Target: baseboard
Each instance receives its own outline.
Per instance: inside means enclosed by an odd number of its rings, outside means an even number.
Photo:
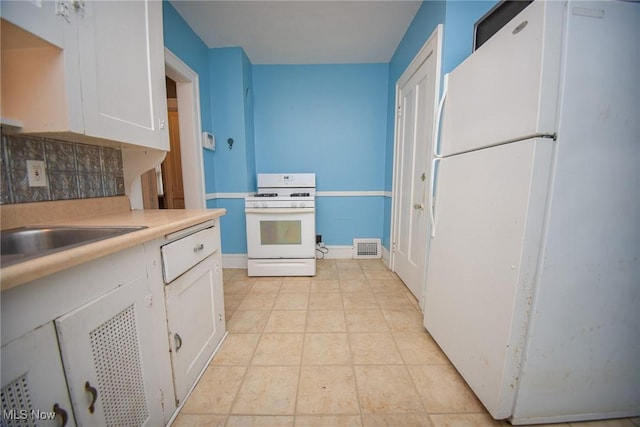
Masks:
[[[247,258],[247,254],[222,254],[222,264],[223,268],[232,268],[247,269],[248,263]],[[353,246],[349,245],[344,246],[325,246],[328,251],[324,256],[324,259],[353,259]],[[382,249],[382,260],[388,267],[390,256],[389,251],[383,246]],[[320,256],[320,251],[315,253]],[[321,259],[321,257],[319,256],[316,258]]]
[[[248,263],[247,258],[247,254],[222,254],[222,267],[224,268],[247,269]]]
[[[385,264],[387,267],[391,269],[390,264],[390,253],[388,249],[386,247],[382,246],[382,260]]]
[[[328,249],[328,253],[324,254],[324,259],[353,259],[353,246],[349,245],[350,246],[326,246],[326,249]],[[320,252],[316,252],[318,258],[319,258]]]

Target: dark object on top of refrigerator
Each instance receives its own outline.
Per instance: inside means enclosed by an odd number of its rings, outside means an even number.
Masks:
[[[524,9],[534,0],[503,0],[497,4],[483,16],[474,24],[474,32],[473,51],[475,51]]]

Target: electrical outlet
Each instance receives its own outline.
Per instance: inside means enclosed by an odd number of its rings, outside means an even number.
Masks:
[[[320,235],[316,235],[316,244],[322,243],[322,236]]]
[[[29,187],[46,187],[47,183],[45,165],[45,161],[31,160],[27,160],[28,181]]]

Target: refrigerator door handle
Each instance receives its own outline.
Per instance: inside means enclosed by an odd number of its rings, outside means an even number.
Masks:
[[[441,157],[439,153],[440,143],[440,130],[442,118],[443,109],[445,101],[447,96],[448,88],[448,83],[449,73],[445,73],[443,79],[443,92],[439,102],[437,111],[435,128],[433,140],[433,153],[436,158]]]
[[[430,206],[430,212],[431,234],[431,238],[435,238],[436,231],[435,210],[435,202],[436,180],[437,176],[436,169],[438,162],[442,159],[435,157],[432,162],[431,174],[431,178],[430,199],[431,197]]]

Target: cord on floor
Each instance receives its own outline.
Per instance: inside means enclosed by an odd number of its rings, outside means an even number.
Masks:
[[[329,249],[324,245],[325,244],[321,242],[316,244],[316,259],[324,259],[325,255],[329,252]]]

